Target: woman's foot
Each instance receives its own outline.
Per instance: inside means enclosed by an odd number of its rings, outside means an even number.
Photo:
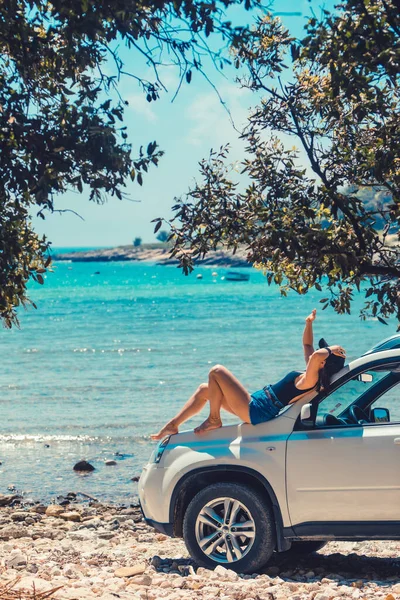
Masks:
[[[173,435],[178,433],[178,426],[172,421],[168,423],[156,434],[152,434],[150,437],[154,440],[159,440],[169,435]]]
[[[205,432],[208,431],[222,427],[222,422],[220,418],[208,417],[200,426],[195,428],[194,431],[196,434],[200,434]]]

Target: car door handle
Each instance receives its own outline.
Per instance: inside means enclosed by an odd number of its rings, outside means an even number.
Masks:
[[[400,438],[395,438],[394,440],[394,444],[399,445],[400,445]]]

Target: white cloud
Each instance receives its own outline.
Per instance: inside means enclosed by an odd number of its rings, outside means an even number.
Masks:
[[[132,111],[135,115],[139,115],[143,116],[146,120],[150,122],[154,122],[157,120],[157,116],[152,109],[152,105],[147,101],[144,93],[139,93],[137,94],[132,94],[127,96],[126,99],[129,103],[129,106],[126,107],[126,111]]]
[[[222,103],[215,91],[211,90],[198,96],[187,108],[185,112],[186,119],[192,124],[184,141],[192,145],[200,146],[206,143],[214,147],[228,142],[233,143],[238,139],[239,133],[246,123],[251,101],[251,94],[246,90],[240,88],[238,84],[226,83],[217,87]]]

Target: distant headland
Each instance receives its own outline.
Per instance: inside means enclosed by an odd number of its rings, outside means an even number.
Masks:
[[[94,262],[129,261],[155,263],[159,265],[178,265],[178,260],[170,256],[170,246],[166,243],[155,243],[153,244],[142,244],[138,246],[130,245],[74,252],[58,253],[53,255],[53,261]],[[216,250],[208,253],[204,259],[195,261],[197,265],[207,266],[246,267],[253,266],[247,261],[245,250],[238,250],[235,255],[225,250]]]

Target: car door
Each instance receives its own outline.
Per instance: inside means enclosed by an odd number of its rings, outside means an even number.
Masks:
[[[334,531],[339,536],[342,528],[349,532],[349,525],[353,524],[355,528],[357,523],[400,522],[400,417],[396,422],[378,424],[354,425],[318,426],[310,430],[293,431],[287,442],[287,492],[288,510],[293,528],[297,534],[316,534],[318,530]],[[365,391],[356,379],[352,379],[334,392],[319,405],[318,412],[326,410],[329,414],[340,415],[347,406],[357,400],[360,390]],[[397,404],[400,405],[400,388],[398,384],[390,392],[392,399],[398,396]],[[374,384],[388,374],[381,371],[374,374]],[[385,393],[379,399],[379,404],[385,406]]]

